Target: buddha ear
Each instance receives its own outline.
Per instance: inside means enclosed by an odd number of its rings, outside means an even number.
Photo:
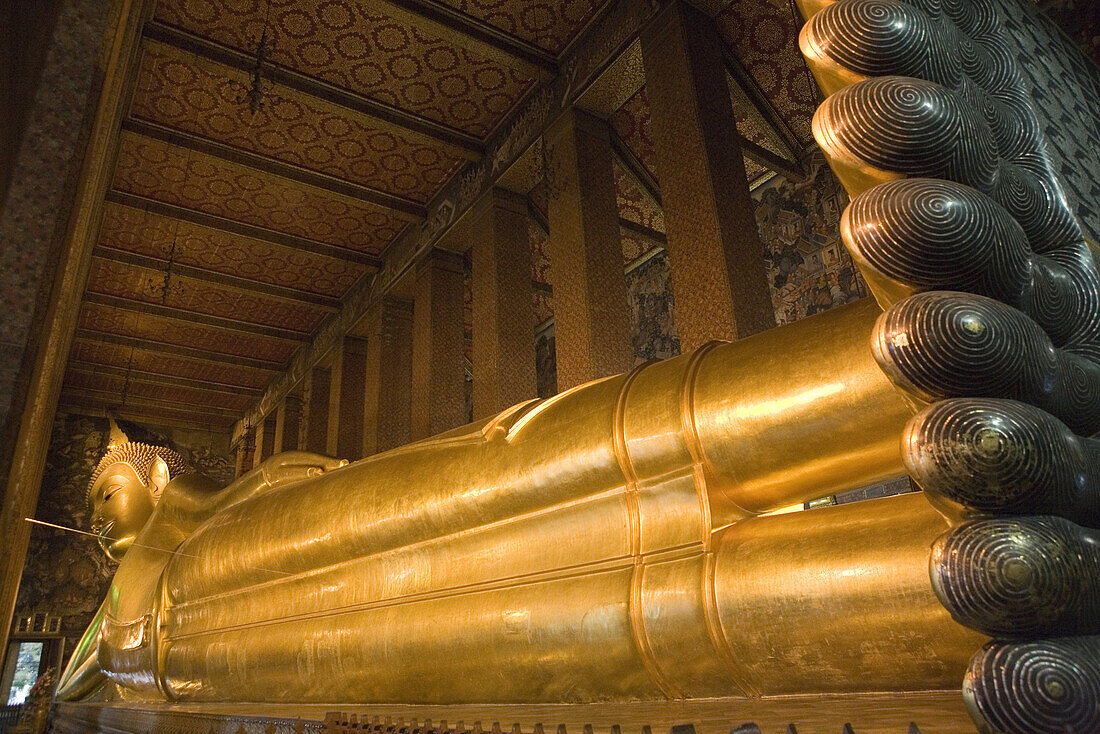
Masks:
[[[159,456],[155,456],[149,471],[149,488],[154,497],[159,497],[170,479],[169,470],[165,461]]]

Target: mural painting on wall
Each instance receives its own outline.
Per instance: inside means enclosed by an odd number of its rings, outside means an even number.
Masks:
[[[671,276],[667,253],[662,251],[653,255],[643,263],[631,269],[627,275],[627,287],[634,327],[632,343],[636,365],[655,359],[666,359],[680,354],[681,348],[677,333],[673,311],[674,299],[671,286]]]
[[[815,151],[810,161],[808,178],[800,183],[778,176],[754,191],[757,223],[765,249],[765,258],[777,323],[782,325],[864,297],[867,290],[839,236],[839,217],[847,203],[846,193],[826,165],[820,153]]]
[[[66,637],[66,657],[87,627],[106,592],[115,568],[91,537],[36,526],[32,533],[16,605],[16,619],[36,613],[47,613],[61,620],[60,633]],[[54,423],[35,517],[40,520],[79,530],[88,530],[87,483],[110,442],[110,426],[106,418],[59,413]],[[232,480],[234,467],[228,455],[228,437],[213,440],[213,433],[175,429],[158,430],[120,419],[119,425],[129,440],[170,447],[187,458],[201,471],[217,481],[227,483]]]
[[[537,393],[539,398],[547,398],[557,394],[556,354],[555,350],[556,346],[554,326],[552,322],[536,333],[535,343]]]

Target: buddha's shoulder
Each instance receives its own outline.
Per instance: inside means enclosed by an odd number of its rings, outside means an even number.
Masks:
[[[204,497],[219,492],[223,487],[212,479],[203,474],[192,473],[178,476],[171,479],[164,489],[164,495],[186,495],[194,497]]]

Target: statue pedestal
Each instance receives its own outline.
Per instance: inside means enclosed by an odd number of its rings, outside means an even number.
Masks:
[[[98,731],[145,733],[151,731],[168,731],[180,734],[253,734],[309,732],[371,732],[377,734],[531,734],[539,729],[547,734],[667,734],[676,726],[676,734],[750,734],[754,723],[762,734],[841,734],[846,731],[855,734],[973,734],[976,728],[966,712],[961,694],[956,690],[847,695],[770,697],[759,699],[734,698],[582,704],[497,704],[446,706],[343,704],[193,704],[59,703],[53,708],[53,731],[60,733]]]

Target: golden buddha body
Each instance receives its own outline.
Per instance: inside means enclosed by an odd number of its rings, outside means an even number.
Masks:
[[[549,400],[524,403],[484,422],[339,468],[335,460],[285,453],[220,492],[196,474],[173,478],[117,570],[98,640],[98,668],[129,696],[177,701],[258,700],[268,701],[561,702],[943,688],[956,683],[982,637],[954,623],[927,583],[928,547],[949,525],[918,495],[792,515],[754,516],[843,488],[873,482],[903,472],[897,437],[911,411],[871,359],[865,337],[879,309],[868,302],[736,344],[723,344],[576,388]],[[261,479],[289,461],[304,470],[280,483]],[[99,517],[116,496],[92,486]],[[125,473],[105,471],[102,479],[118,484]],[[132,515],[132,503],[119,511],[115,526]]]

